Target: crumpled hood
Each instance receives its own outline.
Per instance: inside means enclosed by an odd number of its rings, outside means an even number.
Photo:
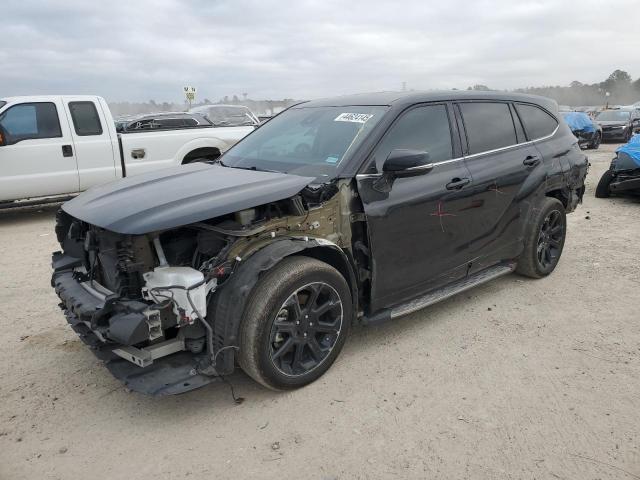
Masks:
[[[314,178],[304,177],[288,174],[237,169],[200,163],[196,163],[162,170],[126,178],[90,189],[62,206],[64,211],[76,218],[114,232],[126,234],[143,234],[155,231],[173,228],[235,212],[240,210],[291,197],[313,182]]]

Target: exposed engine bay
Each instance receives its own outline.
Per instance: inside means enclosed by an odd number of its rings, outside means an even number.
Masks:
[[[54,274],[52,284],[63,301],[60,305],[73,328],[100,358],[107,361],[108,368],[131,388],[148,393],[178,393],[196,388],[220,375],[230,373],[234,364],[235,336],[229,323],[238,324],[239,319],[213,313],[216,294],[223,290],[249,257],[280,238],[301,244],[300,250],[331,244],[342,249],[351,250],[352,234],[351,211],[358,202],[348,181],[342,181],[315,188],[308,187],[293,197],[176,228],[142,235],[131,235],[115,233],[75,218],[62,210],[57,215],[56,234],[64,252],[56,252],[53,257]],[[166,379],[167,360],[174,368],[178,358],[185,359],[179,367],[176,381]],[[162,369],[161,380],[155,379],[156,369]],[[247,267],[257,279],[260,271]],[[139,376],[145,370],[150,372],[149,376]]]

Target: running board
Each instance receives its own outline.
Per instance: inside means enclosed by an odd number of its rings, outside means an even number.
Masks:
[[[463,279],[428,293],[411,301],[398,306],[391,309],[390,314],[391,319],[412,313],[451,297],[455,295],[487,282],[504,275],[511,273],[515,270],[515,264],[509,265],[501,264],[481,271]]]

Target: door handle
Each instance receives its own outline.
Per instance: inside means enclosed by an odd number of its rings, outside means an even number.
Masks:
[[[62,151],[63,157],[72,157],[73,155],[72,145],[62,145]]]
[[[540,163],[540,159],[538,156],[534,155],[528,155],[523,161],[523,165],[528,166],[534,166]]]
[[[469,178],[453,178],[450,182],[446,184],[446,189],[449,190],[458,190],[471,183],[471,179]]]
[[[134,159],[142,159],[144,158],[146,154],[145,149],[141,148],[137,149],[135,149],[131,150],[131,157]]]

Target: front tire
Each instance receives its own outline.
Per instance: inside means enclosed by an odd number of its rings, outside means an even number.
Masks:
[[[598,198],[606,198],[610,197],[610,185],[614,179],[614,175],[611,170],[606,170],[602,176],[599,181],[595,191],[595,196]]]
[[[518,260],[516,273],[533,278],[542,278],[550,274],[558,264],[564,245],[566,234],[566,217],[564,205],[557,198],[546,197],[542,203],[539,209],[534,210],[535,214],[525,238],[525,243],[523,252]]]
[[[253,290],[243,316],[240,333],[239,363],[243,370],[256,381],[269,388],[276,390],[284,390],[298,388],[313,382],[328,370],[339,354],[349,333],[352,317],[352,301],[350,289],[343,276],[333,267],[316,259],[298,256],[293,256],[285,259],[264,275]]]

